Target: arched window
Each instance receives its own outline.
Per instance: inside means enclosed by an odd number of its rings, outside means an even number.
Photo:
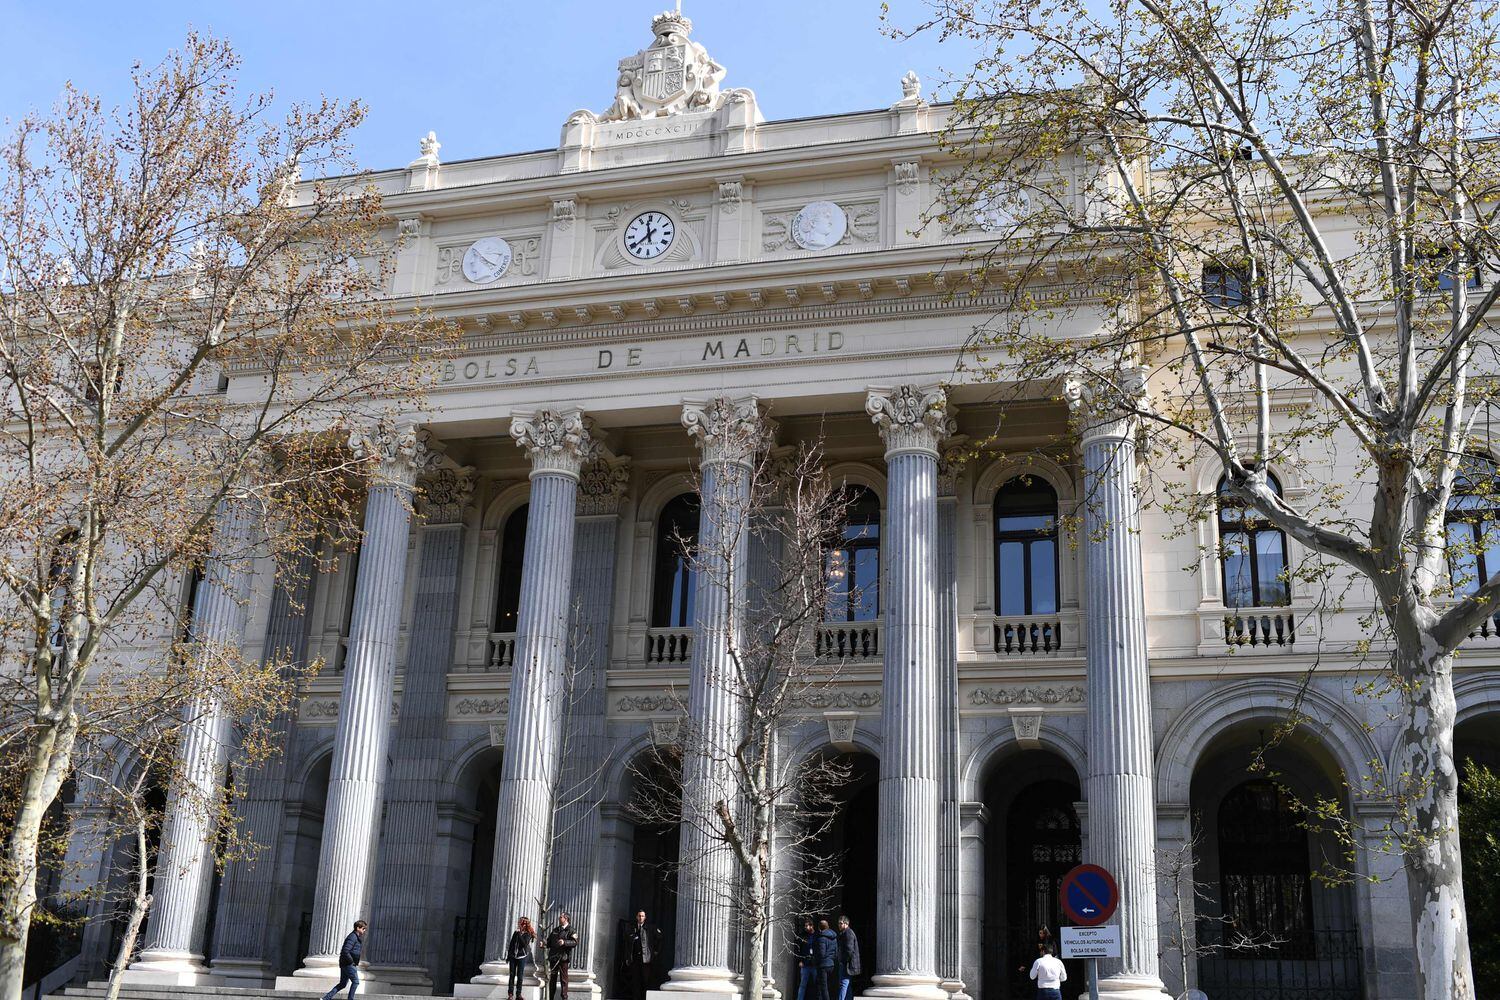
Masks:
[[[1260,512],[1228,494],[1227,479],[1221,479],[1217,488],[1219,516],[1218,522],[1224,605],[1233,608],[1283,606],[1290,603],[1289,582],[1287,578],[1287,547],[1284,533],[1269,523]],[[1267,474],[1267,483],[1277,496],[1282,496],[1282,489],[1275,477]]]
[[[658,522],[655,546],[655,568],[651,626],[658,628],[685,628],[691,625],[696,577],[689,550],[696,544],[699,524],[699,498],[694,494],[682,494],[672,500],[664,507]]]
[[[495,633],[516,633],[523,571],[529,504],[523,504],[510,514],[505,523],[501,534],[496,592]]]
[[[1009,480],[998,489],[994,501],[996,611],[1001,616],[1053,614],[1059,609],[1057,495],[1051,484],[1037,476],[1023,475]]]
[[[1293,944],[1305,942],[1312,928],[1308,835],[1283,789],[1268,779],[1253,779],[1237,786],[1225,796],[1218,809],[1218,838],[1222,916],[1228,925],[1244,936]]]
[[[828,553],[825,560],[828,585],[826,620],[832,622],[872,621],[880,615],[879,590],[880,514],[878,498],[871,489],[861,486],[853,486],[846,489],[844,496],[846,521],[838,542]]]
[[[1500,500],[1496,497],[1500,488],[1500,470],[1489,456],[1465,454],[1459,463],[1448,507],[1446,528],[1448,561],[1454,590],[1461,595],[1471,594],[1492,575],[1500,571]]]

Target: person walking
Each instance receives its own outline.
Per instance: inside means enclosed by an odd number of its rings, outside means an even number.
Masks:
[[[570,916],[565,912],[560,914],[557,925],[549,932],[546,941],[546,949],[549,972],[548,982],[549,990],[549,1000],[556,1000],[560,980],[562,1000],[568,999],[570,959],[572,951],[578,945],[578,934],[570,925]]]
[[[1049,944],[1039,943],[1038,948],[1039,955],[1030,969],[1029,978],[1037,983],[1036,1000],[1061,1000],[1061,985],[1067,978],[1067,973],[1063,962],[1056,958]]]
[[[805,919],[802,931],[797,940],[798,966],[799,976],[797,1000],[815,1000],[816,994],[815,990],[812,999],[808,997],[808,987],[817,973],[817,959],[815,945],[816,927],[811,919]]]
[[[848,916],[840,914],[837,920],[837,931],[838,959],[837,964],[838,994],[832,1000],[847,1000],[852,979],[862,974],[858,938],[851,928]]]
[[[354,922],[352,931],[347,935],[341,947],[338,957],[340,976],[337,985],[323,995],[323,1000],[332,1000],[347,983],[348,987],[348,999],[353,1000],[360,982],[358,967],[362,956],[362,942],[368,926],[365,920],[361,919]]]
[[[508,1000],[521,1000],[523,995],[524,977],[524,967],[528,961],[534,961],[532,951],[536,936],[534,926],[527,916],[520,916],[517,921],[517,926],[510,937],[506,950],[506,957],[509,969],[508,990],[507,994]]]
[[[837,936],[825,918],[818,923],[818,930],[815,936],[815,952],[817,963],[817,1000],[832,1000],[837,987],[835,978],[837,974],[838,946]]]
[[[633,1000],[645,1000],[645,993],[655,981],[654,972],[655,964],[660,958],[662,937],[660,929],[647,922],[647,916],[644,910],[638,910],[625,936],[625,959],[627,975]]]

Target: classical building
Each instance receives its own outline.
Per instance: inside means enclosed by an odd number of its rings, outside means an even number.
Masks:
[[[1131,425],[1073,419],[1064,388],[1017,401],[954,376],[966,337],[1000,302],[962,268],[963,250],[990,238],[979,223],[928,221],[948,160],[938,140],[949,110],[925,102],[911,73],[878,111],[766,121],[751,90],[732,88],[679,13],[654,18],[651,43],[619,64],[618,91],[606,112],[568,116],[558,148],[444,164],[431,134],[409,166],[373,175],[400,240],[389,293],[463,325],[463,352],[443,369],[428,410],[373,428],[359,443],[382,457],[357,553],[331,543],[302,594],[277,588],[269,564],[196,609],[197,620],[262,655],[278,649],[326,663],[287,725],[284,755],[236,781],[245,827],[266,849],[216,875],[182,815],[169,822],[135,983],[326,990],[348,925],[367,917],[370,991],[492,996],[504,991],[503,943],[516,914],[547,887],[583,932],[572,970],[575,991],[622,998],[620,930],[638,908],[663,928],[665,990],[731,994],[748,958],[730,931],[726,902],[678,888],[726,878],[687,843],[689,832],[638,821],[628,805],[644,759],[689,716],[701,722],[722,711],[723,628],[735,609],[702,599],[678,542],[722,521],[715,499],[742,491],[757,448],[823,438],[832,474],[852,497],[846,557],[862,588],[822,626],[841,669],[801,702],[784,753],[842,755],[853,775],[827,845],[844,868],[835,910],[849,914],[865,948],[864,996],[1029,998],[1025,975],[1041,927],[1058,925],[1058,878],[1085,858],[1118,874],[1125,958],[1103,964],[1109,996],[1154,997],[1195,985],[1213,997],[1403,998],[1411,995],[1411,930],[1399,861],[1376,850],[1357,857],[1366,880],[1329,886],[1312,877],[1337,846],[1298,825],[1287,796],[1331,796],[1373,830],[1386,804],[1352,797],[1342,779],[1392,755],[1388,705],[1355,693],[1367,673],[1350,651],[1359,623],[1318,614],[1314,595],[1278,575],[1299,549],[1278,531],[1231,506],[1185,535],[1136,500],[1137,440]],[[1500,757],[1500,672],[1488,632],[1464,655],[1458,676],[1460,753]],[[546,836],[555,790],[576,760],[596,769],[599,795],[569,802],[550,852]],[[1271,754],[1278,781],[1247,771],[1248,758],[1299,697],[1306,722]],[[560,742],[558,677],[565,659],[584,681],[566,746]],[[1250,955],[1213,949],[1230,927],[1270,931],[1281,943]],[[1189,858],[1198,893],[1165,891],[1154,869],[1170,854]],[[86,933],[83,974],[98,971],[115,925],[100,919]],[[796,991],[791,954],[779,941],[765,960],[778,991]],[[1062,276],[1037,290],[1086,308],[1091,286]],[[72,858],[71,879],[109,878],[108,854]],[[1323,468],[1271,468],[1289,498]],[[212,756],[228,725],[187,740],[183,753]],[[713,778],[689,762],[682,794],[704,796]],[[1227,533],[1249,542],[1226,566],[1210,553]],[[1218,474],[1208,461],[1183,473],[1212,495]],[[991,451],[953,462],[953,442],[993,441]],[[1092,167],[1060,162],[1061,184]]]

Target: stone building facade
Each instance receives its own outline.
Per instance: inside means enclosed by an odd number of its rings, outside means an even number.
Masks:
[[[1368,675],[1354,653],[1355,617],[1319,613],[1315,595],[1275,580],[1297,546],[1269,529],[1254,537],[1252,564],[1224,568],[1211,553],[1221,530],[1259,530],[1221,517],[1184,534],[1137,500],[1134,428],[1072,421],[1067,391],[1004,402],[953,374],[967,335],[1000,305],[959,263],[984,228],[928,220],[946,161],[937,139],[948,111],[925,102],[912,75],[888,109],[766,122],[751,91],[731,88],[681,16],[662,14],[647,48],[622,62],[619,92],[606,113],[575,112],[554,150],[444,164],[434,136],[407,168],[376,173],[398,243],[389,293],[463,325],[464,351],[443,369],[428,412],[402,414],[358,441],[383,461],[357,552],[331,542],[302,594],[277,588],[269,565],[221,588],[244,599],[199,607],[197,618],[259,652],[326,661],[286,728],[284,754],[236,782],[245,827],[266,849],[217,876],[196,837],[166,834],[137,982],[327,989],[342,936],[356,916],[372,921],[366,960],[374,992],[497,995],[504,987],[503,938],[543,881],[583,932],[572,970],[575,990],[621,998],[619,930],[639,907],[665,929],[667,990],[732,994],[743,965],[723,907],[676,885],[725,877],[700,863],[668,875],[685,833],[635,822],[628,806],[639,762],[690,713],[700,721],[723,709],[712,679],[729,608],[689,600],[695,581],[674,550],[674,534],[715,523],[711,499],[743,488],[749,460],[771,432],[780,446],[822,437],[835,478],[858,496],[864,571],[877,597],[850,603],[825,633],[845,654],[834,680],[802,702],[784,752],[843,754],[854,776],[829,841],[846,873],[837,903],[866,943],[864,993],[881,996],[1019,998],[1040,925],[1057,926],[1057,878],[1085,858],[1120,876],[1125,958],[1105,966],[1110,996],[1148,997],[1196,985],[1213,996],[1395,998],[1410,996],[1410,929],[1399,861],[1375,850],[1358,858],[1365,881],[1327,887],[1312,877],[1334,847],[1292,820],[1287,794],[1332,796],[1373,830],[1387,805],[1352,797],[1342,779],[1392,755],[1388,706],[1355,692]],[[1492,758],[1500,746],[1500,675],[1491,637],[1478,637],[1458,668],[1460,754]],[[561,774],[596,767],[599,795],[568,804],[552,852],[543,835]],[[1280,933],[1278,948],[1247,956],[1212,951],[1226,917]],[[1300,697],[1306,722],[1271,754],[1280,784],[1247,771],[1248,758]],[[558,666],[567,659],[584,682],[569,743],[558,743]],[[1270,471],[1288,496],[1339,467],[1333,455]],[[1201,894],[1165,892],[1153,868],[1185,851]],[[1090,286],[1061,279],[1037,290],[1069,304],[1070,325],[1090,316]],[[796,989],[789,954],[780,941],[765,960],[778,990]],[[228,736],[222,719],[184,747],[208,760]],[[75,857],[72,879],[108,878],[108,854]],[[950,462],[951,442],[995,439],[992,455]],[[100,920],[87,931],[85,961],[101,961],[112,927]],[[1185,473],[1211,494],[1218,476],[1208,462]],[[683,794],[701,794],[710,777],[688,769]],[[1090,167],[1059,162],[1061,184]]]

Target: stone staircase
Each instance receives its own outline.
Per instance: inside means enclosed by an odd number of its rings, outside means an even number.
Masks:
[[[286,1000],[289,996],[316,1000],[317,991],[293,993],[268,989],[235,988],[213,985],[190,986],[149,985],[136,983],[124,985],[120,992],[121,1000],[203,1000],[210,997],[232,1000]],[[103,1000],[107,992],[107,983],[103,981],[92,981],[85,985],[70,986],[58,993],[51,994],[44,1000]],[[381,993],[380,1000],[434,1000],[431,996],[408,996]],[[367,994],[362,987],[357,996],[361,998],[377,996]]]

